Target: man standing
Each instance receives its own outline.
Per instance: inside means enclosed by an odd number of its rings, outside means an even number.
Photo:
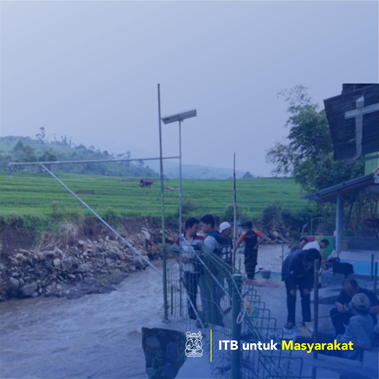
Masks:
[[[352,299],[356,294],[361,293],[365,294],[369,298],[370,306],[368,312],[371,316],[375,325],[377,321],[377,316],[379,308],[378,303],[379,305],[378,298],[374,294],[374,293],[366,289],[360,288],[356,280],[349,278],[343,281],[342,286],[342,290],[339,295],[335,304],[335,308],[333,308],[330,312],[331,319],[334,327],[336,335],[343,334],[345,331],[345,325],[348,325],[350,319],[353,315],[351,311],[351,303]]]
[[[233,245],[232,238],[230,237],[232,230],[232,225],[228,222],[222,222],[219,227],[219,231],[222,237],[221,244],[220,242],[221,248],[221,257],[225,263],[229,265],[230,266],[232,266],[232,261]]]
[[[285,282],[287,294],[287,304],[288,314],[286,328],[291,329],[295,327],[296,301],[297,288],[300,292],[302,309],[303,323],[311,321],[310,293],[313,286],[313,281],[314,277],[313,268],[315,260],[321,260],[321,255],[317,249],[310,249],[308,250],[299,250],[289,255],[283,263],[282,274],[282,278]]]
[[[185,222],[185,231],[182,236],[178,237],[175,242],[173,250],[177,253],[182,252],[182,262],[184,286],[188,295],[187,304],[188,302],[188,312],[190,319],[196,319],[197,307],[196,300],[198,283],[199,285],[200,267],[199,262],[195,255],[201,251],[199,244],[205,240],[201,235],[197,234],[199,227],[199,220],[192,217]]]
[[[246,231],[241,235],[237,244],[236,251],[243,242],[245,243],[244,256],[245,254],[245,268],[248,279],[254,279],[255,275],[255,272],[257,264],[258,248],[260,241],[262,237],[261,233],[253,230],[253,225],[251,221],[245,222]]]
[[[206,267],[201,272],[199,282],[200,287],[203,307],[208,321],[213,324],[223,326],[222,314],[220,304],[221,296],[221,292],[223,292],[223,276],[215,262],[216,260],[212,256],[204,257],[203,255],[202,259]],[[221,259],[221,250],[222,236],[218,231],[214,229],[215,223],[214,217],[209,214],[204,216],[200,219],[202,230],[205,235],[204,244],[206,249]]]

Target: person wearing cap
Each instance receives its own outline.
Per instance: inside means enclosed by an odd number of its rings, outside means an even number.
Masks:
[[[352,299],[356,294],[361,293],[365,294],[368,298],[370,302],[370,307],[369,312],[375,325],[377,321],[377,316],[379,309],[379,303],[378,299],[372,291],[366,289],[360,288],[356,280],[351,278],[346,278],[342,283],[342,289],[336,301],[335,306],[330,312],[331,319],[334,327],[336,335],[345,333],[345,325],[348,325],[350,318],[352,317],[351,306]]]
[[[220,241],[221,249],[221,257],[225,263],[229,265],[230,266],[232,266],[232,259],[233,245],[232,238],[230,237],[232,230],[232,225],[228,222],[222,222],[219,226],[219,231],[223,239]]]
[[[350,359],[355,359],[359,356],[360,350],[371,350],[374,334],[374,323],[373,319],[369,314],[371,306],[370,304],[370,300],[366,294],[362,293],[356,293],[351,300],[351,308],[352,316],[345,331],[342,335],[337,335],[336,340],[339,342],[353,342],[353,350],[343,351],[341,352],[343,357]]]
[[[324,343],[334,343],[335,340],[338,343],[346,343],[353,342],[353,350],[320,350],[319,353],[323,354],[336,356],[349,359],[357,359],[363,350],[371,350],[374,337],[374,323],[372,318],[369,314],[370,306],[370,301],[367,295],[363,293],[358,293],[351,299],[351,307],[352,317],[351,317],[344,333],[336,336],[320,332],[317,334],[317,342],[321,344]],[[313,343],[313,338],[298,336],[295,341],[298,343]]]
[[[254,279],[256,267],[257,265],[258,247],[262,237],[261,233],[253,229],[253,225],[251,221],[247,221],[244,226],[247,230],[241,234],[236,247],[236,251],[244,241],[245,245],[244,253],[245,257],[244,265],[245,263],[245,269],[248,279]]]

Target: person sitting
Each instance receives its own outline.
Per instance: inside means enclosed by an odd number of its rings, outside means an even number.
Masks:
[[[317,343],[334,343],[335,339],[339,343],[353,343],[353,350],[320,350],[319,353],[329,355],[337,356],[349,359],[357,359],[363,350],[371,350],[373,340],[374,332],[373,328],[374,324],[372,317],[369,315],[370,305],[370,301],[367,295],[363,293],[358,293],[351,299],[351,311],[352,315],[344,333],[336,336],[324,333],[318,333]],[[312,339],[309,337],[296,337],[296,343],[312,343]]]
[[[342,289],[339,295],[335,304],[335,308],[330,311],[330,315],[335,331],[336,335],[345,333],[345,325],[348,325],[349,321],[352,316],[351,307],[351,303],[352,299],[356,294],[361,293],[365,294],[368,298],[370,302],[370,307],[369,312],[375,325],[377,321],[377,316],[379,308],[378,306],[379,302],[377,298],[372,291],[365,289],[359,287],[357,281],[351,278],[347,278],[342,283]]]

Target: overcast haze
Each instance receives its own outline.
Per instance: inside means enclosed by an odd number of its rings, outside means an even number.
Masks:
[[[273,167],[264,161],[267,150],[286,136],[286,103],[275,95],[279,90],[301,84],[309,88],[310,95],[321,105],[323,99],[340,94],[343,83],[378,82],[378,2],[351,2],[139,2],[1,2],[1,135],[35,135],[41,127],[45,127],[48,135],[72,137],[72,141],[116,153],[131,151],[133,157],[158,156],[157,82],[161,84],[162,116],[196,108],[199,116],[183,123],[183,163],[227,168],[232,166],[233,152],[237,152],[237,169],[268,177]],[[163,126],[164,156],[178,154],[178,129],[176,124]]]

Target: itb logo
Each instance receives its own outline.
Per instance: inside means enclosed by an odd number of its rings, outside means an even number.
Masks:
[[[202,357],[203,353],[202,344],[201,340],[203,339],[202,334],[200,331],[197,333],[193,333],[187,332],[186,334],[186,338],[187,338],[185,347],[186,347],[185,351],[185,355],[188,357]]]

